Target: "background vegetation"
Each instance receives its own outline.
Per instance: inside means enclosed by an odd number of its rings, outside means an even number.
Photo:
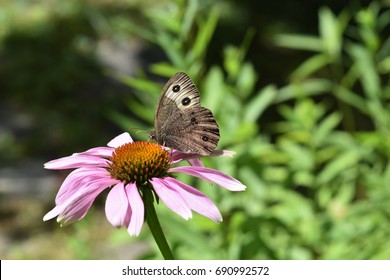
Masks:
[[[129,131],[136,138],[146,140],[153,125],[154,111],[163,83],[177,71],[185,71],[192,77],[201,92],[202,104],[213,111],[221,129],[220,149],[234,150],[237,155],[231,159],[207,159],[206,165],[228,173],[248,186],[244,193],[232,193],[203,182],[182,178],[209,195],[219,207],[224,217],[223,223],[217,224],[197,215],[191,221],[185,221],[161,205],[157,209],[164,230],[177,258],[182,259],[390,259],[389,227],[390,175],[390,38],[390,10],[387,1],[273,1],[183,1],[86,1],[3,1],[0,10],[0,89],[1,97],[0,156],[1,174],[32,160],[41,166],[42,162],[95,146],[102,146],[121,131]],[[84,220],[62,229],[54,221],[42,223],[42,215],[52,207],[60,177],[41,198],[26,191],[15,196],[17,186],[6,180],[1,180],[0,245],[1,258],[53,259],[161,258],[146,227],[139,238],[130,238],[125,230],[111,228],[104,216],[102,195]]]

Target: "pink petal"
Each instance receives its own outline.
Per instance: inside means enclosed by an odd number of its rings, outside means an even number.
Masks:
[[[204,166],[203,162],[199,159],[189,159],[188,162],[193,166],[204,167]]]
[[[106,184],[107,187],[118,183],[118,180],[112,178],[107,170],[103,168],[93,167],[87,168],[80,168],[73,171],[69,174],[62,184],[58,193],[56,197],[56,204],[59,204],[66,200],[76,192],[80,188],[86,187],[91,184],[94,180],[99,180],[102,184]]]
[[[105,209],[106,216],[108,220],[114,227],[118,227],[122,226],[126,224],[126,218],[129,214],[130,209],[129,208],[129,203],[126,194],[123,182],[120,182],[111,189],[107,196],[106,202]]]
[[[201,157],[198,155],[186,153],[176,150],[171,150],[170,153],[173,163],[179,162],[184,160],[188,160],[196,158],[197,158]]]
[[[86,214],[96,197],[98,195],[107,187],[106,183],[99,180],[94,180],[96,181],[90,183],[87,187],[80,188],[71,196],[66,200],[59,204],[51,211],[44,216],[44,221],[53,218],[57,213],[58,215],[57,221],[63,224],[67,224],[74,221],[82,219]]]
[[[241,191],[246,189],[246,186],[234,178],[227,175],[219,171],[210,168],[191,166],[181,166],[179,167],[170,168],[168,172],[181,172],[187,174],[209,181],[213,182],[229,190],[234,191]]]
[[[141,197],[138,191],[136,184],[128,184],[125,188],[125,189],[127,196],[128,201],[131,209],[131,213],[130,220],[128,224],[127,229],[130,235],[133,236],[138,236],[142,228],[144,221],[144,205]]]
[[[222,218],[221,214],[215,204],[206,196],[201,192],[196,189],[177,180],[170,177],[164,178],[164,180],[178,192],[182,195],[189,207],[194,211],[216,222],[221,222]]]
[[[128,231],[131,236],[138,236],[142,228],[144,220],[144,207],[142,199],[135,184],[129,184],[125,186],[123,183],[118,183],[110,192],[107,197],[106,204],[106,214],[107,218],[113,226],[118,227],[123,226],[123,225],[127,227]]]
[[[159,197],[167,206],[169,208],[173,211],[187,220],[192,217],[191,209],[190,209],[185,200],[176,190],[169,185],[165,179],[153,178],[151,181],[154,189]]]
[[[81,154],[75,154],[73,155],[53,160],[48,162],[44,164],[44,168],[49,169],[59,170],[62,169],[68,169],[93,166],[107,167],[109,162],[108,160],[99,157]]]
[[[92,148],[84,152],[72,154],[75,155],[87,155],[94,156],[98,157],[107,158],[111,157],[113,152],[114,152],[114,148],[108,147],[94,147],[96,148]]]
[[[65,224],[69,221],[71,222],[82,219],[84,217],[91,206],[95,199],[107,186],[104,182],[96,182],[88,186],[88,189],[84,189],[78,194],[74,198],[70,204],[66,208],[58,217],[58,221]]]
[[[210,157],[221,156],[233,157],[235,154],[235,152],[234,151],[224,150],[214,150],[210,155]]]
[[[126,132],[119,135],[110,141],[110,142],[106,145],[113,148],[116,148],[122,145],[127,143],[131,143],[134,142],[129,133]]]

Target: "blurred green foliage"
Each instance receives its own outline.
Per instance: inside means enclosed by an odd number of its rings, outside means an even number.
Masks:
[[[109,107],[117,107],[120,101],[114,93],[115,87],[107,87],[108,82],[95,55],[97,46],[98,33],[83,3],[78,1],[58,1],[45,3],[36,3],[25,1],[11,1],[0,8],[0,89],[3,105],[2,110],[8,109],[4,117],[11,122],[21,115],[25,116],[26,122],[3,129],[3,138],[14,141],[1,141],[0,150],[5,151],[0,156],[1,163],[17,161],[27,157],[46,157],[59,154],[59,146],[62,153],[71,153],[88,145],[97,145],[107,138],[100,135],[115,131],[105,115]]]
[[[155,107],[164,81],[178,71],[184,71],[192,77],[201,92],[202,104],[213,111],[221,130],[220,148],[237,152],[234,158],[204,159],[205,165],[230,174],[248,186],[246,192],[232,193],[210,184],[183,176],[179,178],[198,187],[215,201],[225,220],[219,225],[195,214],[193,219],[187,222],[178,217],[161,204],[157,208],[164,231],[177,259],[390,259],[389,227],[390,211],[387,205],[390,198],[390,112],[389,104],[390,38],[390,9],[379,0],[360,6],[354,2],[335,12],[325,5],[317,11],[318,30],[310,34],[281,33],[277,25],[267,37],[274,48],[295,54],[292,62],[300,61],[292,68],[291,62],[280,59],[267,64],[275,74],[281,73],[272,84],[269,76],[259,71],[258,60],[263,55],[252,48],[259,35],[256,28],[248,27],[242,32],[239,44],[215,42],[221,37],[219,23],[242,17],[243,9],[237,9],[236,1],[194,1],[174,0],[153,4],[149,2],[107,6],[104,0],[97,9],[77,6],[77,12],[84,11],[77,21],[65,21],[65,26],[85,26],[78,21],[85,15],[93,25],[66,37],[76,44],[62,43],[52,26],[43,28],[54,31],[47,37],[54,41],[32,40],[37,44],[42,44],[42,56],[50,50],[60,50],[72,66],[72,61],[80,61],[73,51],[67,56],[70,45],[76,48],[114,30],[118,36],[141,39],[162,55],[131,77],[110,70],[108,76],[123,83],[131,89],[131,94],[121,97],[127,111],[104,99],[96,99],[99,104],[89,104],[90,116],[102,115],[100,106],[104,106],[104,115],[124,130],[152,127]],[[53,110],[53,103],[62,98],[70,101],[73,89],[90,78],[96,65],[92,60],[81,62],[82,71],[74,74],[68,69],[79,69],[58,64],[56,69],[51,69],[52,61],[42,61],[38,53],[25,75],[20,75],[18,84],[7,82],[1,85],[14,95],[16,102],[28,101],[28,109],[42,110],[41,103]],[[7,51],[18,45],[18,31],[4,37],[1,48],[11,66],[1,62],[0,73],[13,68],[19,57],[8,56]],[[31,101],[24,96],[19,88],[25,84],[33,88]],[[44,83],[30,74],[37,67],[48,70],[42,76]],[[87,112],[80,110],[80,104],[74,104],[75,120]],[[127,243],[131,240],[113,234],[113,242]],[[40,87],[44,84],[63,91],[42,91],[41,97]],[[145,226],[140,239],[153,242]],[[157,249],[142,257],[161,259]],[[136,138],[147,139],[148,135],[129,131]],[[39,29],[27,34],[36,38],[43,29]],[[92,131],[76,131],[77,138]],[[286,69],[291,69],[286,81],[284,75]]]

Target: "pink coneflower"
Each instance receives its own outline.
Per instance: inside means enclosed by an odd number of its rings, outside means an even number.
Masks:
[[[63,225],[83,218],[97,196],[107,188],[111,188],[106,199],[105,211],[108,220],[115,227],[125,226],[132,237],[140,233],[144,220],[145,213],[144,200],[147,193],[153,193],[155,198],[161,200],[169,208],[185,219],[192,218],[192,210],[216,222],[222,221],[222,217],[217,207],[211,200],[198,190],[174,178],[173,173],[185,173],[212,182],[232,191],[241,191],[245,189],[244,185],[235,179],[219,171],[204,167],[197,156],[190,156],[177,151],[168,151],[158,144],[147,142],[134,142],[128,133],[123,133],[108,143],[108,147],[96,147],[81,153],[76,153],[70,156],[50,161],[43,166],[48,169],[74,169],[64,181],[56,197],[56,206],[44,216],[44,222],[57,216],[57,221]],[[184,160],[189,160],[194,166],[172,167],[172,164]]]

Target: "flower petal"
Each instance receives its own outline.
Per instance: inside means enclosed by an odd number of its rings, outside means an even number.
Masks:
[[[199,159],[189,159],[188,162],[193,166],[204,167],[204,166],[203,162]]]
[[[114,227],[118,227],[122,226],[126,224],[126,218],[129,214],[130,209],[129,208],[129,203],[126,194],[123,182],[120,182],[111,189],[107,196],[105,207],[106,216],[108,220]]]
[[[72,222],[78,220],[82,219],[86,214],[98,194],[99,195],[107,186],[105,182],[98,179],[90,183],[86,187],[80,188],[75,192],[67,199],[56,205],[56,207],[44,216],[44,221],[55,217],[57,213],[58,215],[57,221],[63,224],[67,224]]]
[[[106,167],[108,166],[109,161],[103,158],[98,157],[89,155],[81,154],[75,154],[73,155],[53,160],[48,162],[44,164],[44,168],[49,169],[59,170],[64,169],[69,169],[76,168],[93,166]]]
[[[152,184],[154,189],[159,197],[167,206],[169,208],[173,211],[187,220],[192,217],[191,209],[190,209],[185,200],[180,193],[170,186],[165,179],[154,178],[150,181]]]
[[[185,153],[178,150],[171,150],[170,153],[172,160],[173,163],[180,162],[180,161],[194,159],[194,158],[199,159],[200,157],[200,155]]]
[[[217,156],[225,156],[232,157],[236,154],[235,153],[234,151],[226,150],[214,150],[211,154],[210,156],[212,157]]]
[[[128,224],[127,229],[130,235],[133,236],[138,236],[142,228],[144,221],[144,205],[141,197],[138,191],[136,184],[128,184],[125,188],[126,193],[129,204],[131,209],[131,213],[130,220]]]
[[[57,194],[56,199],[56,204],[59,204],[68,199],[80,188],[86,187],[90,185],[92,181],[99,180],[102,184],[106,184],[107,187],[118,183],[118,180],[112,178],[107,170],[103,168],[90,167],[88,168],[80,168],[73,171],[69,174],[62,184]]]
[[[201,156],[196,154],[185,153],[178,150],[170,150],[171,160],[172,158],[172,163],[176,163],[184,160],[188,161],[191,165],[198,166],[204,166],[201,160],[200,159]]]
[[[209,168],[204,167],[188,166],[181,166],[179,167],[170,168],[168,172],[180,172],[188,174],[209,181],[213,182],[229,190],[234,191],[242,191],[246,189],[246,186],[234,178],[229,176],[226,174],[216,170]]]
[[[168,177],[163,179],[172,187],[178,192],[182,195],[186,202],[192,210],[216,222],[222,222],[222,217],[216,205],[205,195],[201,192],[196,189],[177,180],[174,178]]]
[[[110,141],[107,145],[109,147],[116,148],[122,145],[127,143],[131,143],[134,142],[129,133],[126,132],[119,135]]]
[[[52,219],[57,216],[62,212],[64,207],[58,206],[56,206],[43,217],[43,221],[46,221]]]
[[[72,154],[75,155],[87,155],[99,157],[106,158],[111,157],[113,152],[114,152],[114,148],[108,147],[94,147],[96,148],[92,148],[84,152]]]

